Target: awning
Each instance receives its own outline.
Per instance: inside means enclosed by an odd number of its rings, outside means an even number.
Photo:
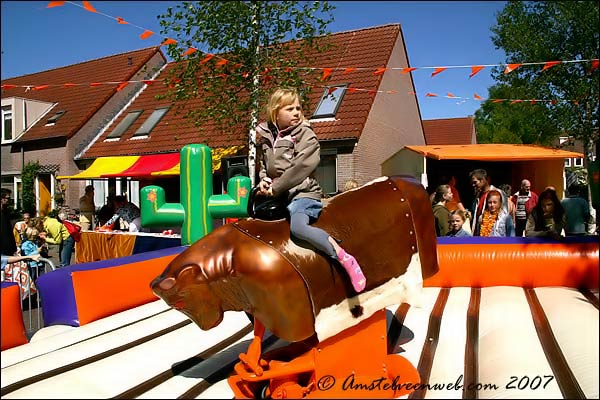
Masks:
[[[114,177],[127,177],[136,178],[147,177],[176,176],[180,174],[179,153],[169,153],[165,154],[157,154],[137,156],[123,156],[103,157],[96,159],[88,169],[72,176],[57,176],[57,179],[98,179]],[[218,170],[221,166],[221,159],[228,156],[237,154],[237,152],[245,146],[233,146],[228,147],[212,149],[212,171]]]
[[[516,161],[554,159],[575,158],[582,158],[584,154],[575,152],[532,145],[508,144],[469,144],[465,145],[440,145],[406,146],[404,147],[432,159],[441,160],[468,160],[491,161]]]
[[[104,174],[113,174],[125,170],[135,163],[139,158],[139,156],[114,156],[112,157],[102,157],[95,160],[86,170],[74,175],[68,176],[57,176],[56,179],[98,179]]]
[[[139,177],[145,177],[152,176],[155,171],[166,171],[172,169],[174,166],[179,164],[180,153],[169,153],[167,154],[157,154],[140,156],[136,162],[128,168],[120,172],[109,174],[103,173],[102,178],[115,177],[130,177],[134,178]]]

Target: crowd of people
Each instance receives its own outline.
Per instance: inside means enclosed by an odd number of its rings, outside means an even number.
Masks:
[[[456,202],[457,196],[452,184],[454,177],[445,184],[438,185],[431,198],[437,236],[453,236],[528,237],[547,237],[557,239],[567,236],[585,235],[595,231],[588,203],[580,194],[580,187],[576,184],[571,184],[567,190],[568,195],[560,201],[553,185],[546,187],[539,195],[531,190],[531,182],[527,179],[522,179],[520,189],[513,194],[510,184],[504,184],[497,187],[491,184],[486,169],[475,169],[468,174],[473,191],[474,198],[471,210],[449,205]]]

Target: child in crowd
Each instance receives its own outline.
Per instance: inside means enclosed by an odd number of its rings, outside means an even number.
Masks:
[[[473,236],[463,228],[463,226],[467,220],[467,216],[465,211],[459,209],[455,209],[457,210],[452,211],[450,216],[449,223],[449,227],[450,229],[446,236],[451,237],[468,237]]]
[[[479,228],[479,236],[504,237],[515,237],[515,230],[513,220],[507,209],[503,207],[503,197],[500,191],[495,189],[489,191],[486,200],[486,207],[483,213],[479,218],[478,224]]]
[[[39,236],[39,231],[34,227],[28,227],[25,231],[24,240],[21,244],[21,254],[24,256],[31,256],[35,255],[40,254],[42,248],[38,246]],[[39,268],[41,266],[41,262],[32,261],[28,261],[30,275],[33,279],[37,279]]]
[[[292,89],[277,89],[270,97],[267,108],[268,121],[260,124],[257,128],[257,146],[261,164],[259,189],[262,195],[284,198],[289,204],[291,236],[307,241],[331,258],[337,260],[349,275],[354,289],[358,294],[365,289],[366,279],[356,259],[339,246],[337,242],[325,231],[310,224],[318,218],[323,206],[321,200],[323,196],[321,187],[314,176],[320,160],[320,145],[317,137],[303,113],[298,92]]]

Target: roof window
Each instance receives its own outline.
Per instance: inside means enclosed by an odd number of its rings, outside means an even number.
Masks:
[[[60,110],[62,111],[57,111],[53,116],[48,119],[45,125],[46,126],[51,126],[55,125],[55,124],[59,118],[60,118],[67,112],[64,110]]]
[[[315,111],[311,117],[311,119],[334,117],[336,115],[345,93],[348,85],[344,84],[345,85],[338,85],[325,88],[324,92],[318,105]]]
[[[160,121],[170,108],[167,107],[165,108],[159,108],[154,110],[153,112],[134,134],[133,137],[137,138],[137,137],[149,135],[152,130]]]
[[[137,110],[128,113],[115,128],[105,139],[119,139],[128,128],[136,121],[138,117],[142,114],[143,110]]]

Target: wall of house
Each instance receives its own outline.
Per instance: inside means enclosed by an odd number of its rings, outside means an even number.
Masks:
[[[81,170],[77,165],[74,160],[77,156],[94,143],[96,139],[100,136],[109,125],[124,109],[128,102],[142,90],[145,85],[141,83],[127,85],[124,89],[117,93],[68,141],[64,160],[60,165],[60,170],[58,175],[73,175],[78,173],[87,168],[93,160],[81,164]],[[67,188],[65,195],[66,204],[78,209],[79,198],[83,195],[85,186],[88,182],[84,180],[63,180]],[[131,80],[146,80],[154,77],[165,63],[164,59],[160,53],[156,53],[146,65],[131,78]],[[106,195],[102,193],[96,194],[104,199]],[[131,153],[134,154],[133,148]]]
[[[354,152],[355,170],[354,179],[363,184],[382,175],[381,164],[401,149],[404,145],[421,145],[425,144],[420,114],[416,97],[409,93],[414,91],[411,74],[401,74],[399,70],[388,70],[383,74],[381,83],[363,131]],[[409,65],[401,33],[397,39],[389,61],[387,67],[405,67]],[[392,90],[396,93],[384,93]]]

